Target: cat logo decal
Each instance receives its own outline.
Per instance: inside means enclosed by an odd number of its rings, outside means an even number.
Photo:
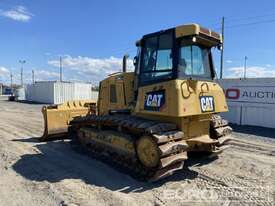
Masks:
[[[161,110],[165,104],[165,90],[157,90],[159,91],[154,91],[146,93],[144,105],[144,110],[155,111],[161,111]]]
[[[201,111],[204,112],[213,112],[215,110],[214,105],[214,97],[212,96],[202,96],[200,97],[200,101]]]

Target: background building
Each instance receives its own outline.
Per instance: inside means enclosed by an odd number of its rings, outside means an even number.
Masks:
[[[229,112],[221,114],[232,123],[240,125],[248,125],[261,126],[266,127],[275,128],[275,78],[251,78],[247,79],[223,79],[219,80],[224,89],[228,104],[229,108]]]

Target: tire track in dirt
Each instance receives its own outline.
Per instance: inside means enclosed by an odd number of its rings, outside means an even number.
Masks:
[[[47,146],[48,143],[35,143],[10,141],[12,139],[17,139],[23,136],[34,134],[31,132],[32,131],[22,127],[17,129],[17,124],[11,124],[8,122],[4,123],[0,122],[1,137],[4,137],[1,142],[4,142],[5,146],[9,148],[10,151],[17,151],[16,157],[21,154],[21,160],[29,156],[31,151],[33,157],[31,161],[32,166],[29,165],[28,162],[24,163],[28,169],[22,169],[28,171],[28,176],[39,177],[40,181],[48,181],[60,177],[60,181],[50,183],[65,196],[62,197],[70,202],[84,202],[79,197],[72,198],[76,194],[75,188],[82,191],[78,196],[86,196],[90,193],[95,193],[94,189],[85,183],[85,177],[89,177],[94,169],[94,167],[110,171],[107,173],[97,173],[94,179],[105,179],[111,182],[113,181],[107,176],[113,176],[116,172],[106,166],[96,166],[92,164],[84,164],[90,161],[93,162],[89,157],[83,156],[73,152],[67,142],[59,142],[61,143],[52,142]],[[116,203],[121,195],[117,196],[111,193],[107,190],[102,190],[102,193],[107,193],[109,197],[114,199]],[[66,178],[75,178],[80,179],[84,179],[77,182],[74,181],[67,184]],[[39,156],[35,158],[33,150],[38,154],[43,153],[43,157]],[[34,149],[37,145],[38,148],[43,148],[41,151]],[[119,182],[114,182],[109,184],[119,185]],[[134,183],[125,183],[125,186],[130,184],[136,184]],[[13,162],[19,161],[17,157]],[[103,194],[98,194],[98,196],[103,196]],[[74,168],[70,166],[74,164]],[[122,174],[118,173],[119,177]]]
[[[230,145],[236,148],[240,148],[238,149],[243,150],[250,152],[256,152],[260,154],[272,156],[275,156],[275,147],[265,144],[256,144],[252,143],[242,140],[236,139],[234,139],[230,141],[229,144]]]
[[[9,119],[5,119],[5,123],[2,122],[2,124],[0,121],[0,125],[1,129],[8,132],[9,130],[13,135],[14,137],[18,139],[18,137],[36,137],[42,135],[44,127],[42,130],[41,126],[43,125],[39,124],[36,125],[29,122],[16,122],[13,120]]]
[[[271,192],[266,188],[266,184],[263,184],[263,186],[254,186],[256,185],[250,183],[250,180],[244,180],[231,175],[226,177],[220,176],[214,173],[212,172],[214,171],[208,172],[210,171],[200,169],[199,172],[198,178],[203,179],[201,180],[205,181],[205,186],[208,187],[210,186],[210,189],[214,189],[217,193],[218,196],[221,196],[221,201],[223,200],[224,202],[224,198],[222,194],[238,194],[239,197],[235,197],[233,203],[235,202],[235,204],[240,205],[264,205],[271,206],[272,204],[269,199],[268,200],[266,195],[262,196],[256,197],[254,192],[252,191],[255,189],[264,189],[265,192]]]

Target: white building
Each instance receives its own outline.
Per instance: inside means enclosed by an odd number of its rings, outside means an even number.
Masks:
[[[221,85],[224,89],[229,109],[229,113],[223,113],[222,116],[226,119],[233,123],[240,125],[248,125],[261,126],[266,127],[275,128],[275,78],[250,78],[248,79],[226,79],[218,80]]]
[[[51,104],[58,104],[66,102],[64,101],[77,100],[86,100],[93,99],[97,100],[98,96],[98,92],[94,91],[92,91],[92,84],[82,83],[61,82],[57,81],[42,81],[40,82],[35,82],[35,84],[28,85],[26,89],[26,97],[27,101],[31,101],[35,102]]]

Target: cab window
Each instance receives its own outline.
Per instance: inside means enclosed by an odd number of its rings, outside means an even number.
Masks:
[[[144,40],[143,52],[142,53],[143,55],[141,65],[141,71],[140,80],[142,83],[151,82],[157,80],[165,79],[169,79],[172,77],[173,57],[172,59],[173,37],[172,32],[167,33],[157,36],[151,37]]]
[[[178,72],[179,77],[194,77],[211,78],[210,57],[210,50],[209,48],[205,48],[201,46],[197,45],[181,45],[179,53],[179,59]]]

